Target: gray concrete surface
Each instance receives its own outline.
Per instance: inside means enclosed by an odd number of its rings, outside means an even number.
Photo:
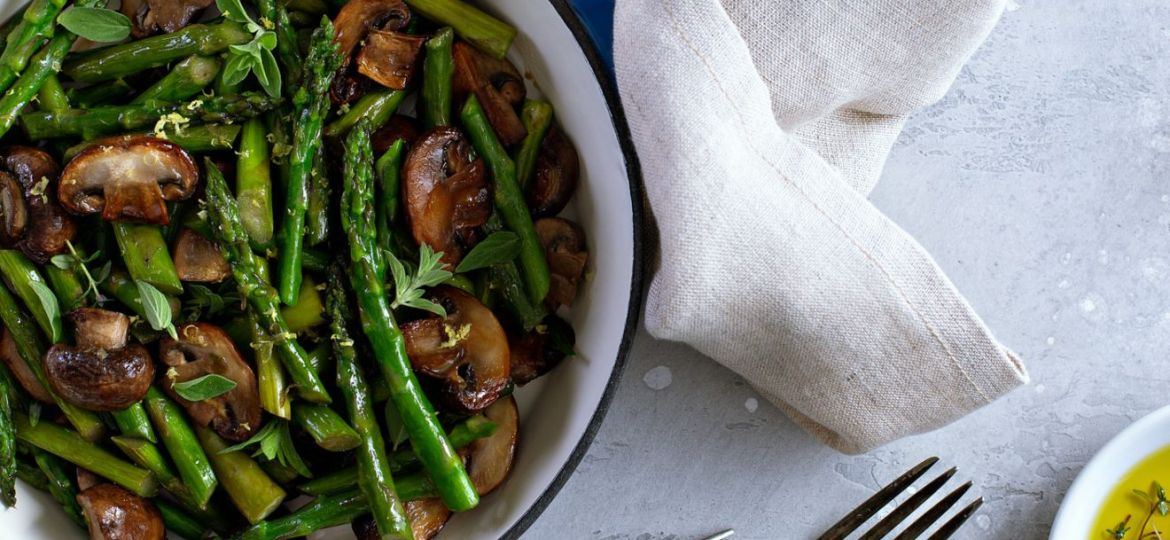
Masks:
[[[1044,538],[1065,490],[1095,450],[1132,421],[1170,401],[1170,4],[1159,0],[1048,0],[1015,4],[942,102],[911,117],[872,199],[925,245],[1003,341],[1023,355],[1035,382],[943,430],[907,439],[862,456],[843,456],[818,444],[757,395],[738,377],[687,348],[638,335],[617,399],[585,460],[527,537],[625,540],[692,539],[733,527],[738,539],[811,538],[901,470],[934,453],[960,468],[959,478],[973,480],[987,503],[959,538]]]

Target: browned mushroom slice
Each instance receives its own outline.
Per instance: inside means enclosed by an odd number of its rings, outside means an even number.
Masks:
[[[415,72],[420,51],[427,38],[391,31],[371,30],[367,36],[361,50],[357,55],[358,72],[385,87],[396,90],[404,90]]]
[[[484,412],[485,416],[497,426],[492,435],[478,440],[471,445],[468,472],[478,494],[482,496],[496,489],[506,478],[511,468],[518,434],[518,411],[514,397],[510,396],[497,401]]]
[[[132,34],[136,39],[160,33],[169,33],[174,32],[186,26],[203,10],[212,4],[215,0],[123,0],[121,6],[121,12],[132,21]]]
[[[402,189],[407,215],[414,238],[420,244],[426,244],[436,251],[443,253],[442,261],[453,269],[462,258],[465,249],[474,243],[475,229],[485,223],[490,215],[492,202],[482,159],[474,158],[471,146],[461,132],[454,128],[439,127],[424,135],[409,152],[404,165]]]
[[[545,302],[554,308],[560,306],[569,306],[575,298],[588,261],[588,250],[583,230],[575,223],[563,218],[545,218],[537,220],[534,224],[538,236],[545,249],[550,271],[550,289]]]
[[[94,308],[80,308],[69,312],[67,316],[74,328],[74,336],[76,345],[81,348],[88,349],[101,349],[109,351],[126,347],[130,322],[129,316],[118,312]]]
[[[339,53],[346,57],[350,56],[354,49],[366,36],[371,29],[390,30],[398,30],[406,26],[410,20],[410,11],[402,0],[351,0],[342,7],[334,21],[335,40],[339,45]]]
[[[573,354],[575,335],[571,325],[553,314],[545,320],[537,330],[516,336],[509,336],[511,378],[515,384],[522,386],[550,371],[558,365],[569,355]]]
[[[124,409],[144,397],[154,377],[154,366],[149,353],[145,347],[139,344],[132,344],[119,350],[87,349],[59,343],[50,348],[45,357],[45,372],[53,391],[65,401],[91,411],[112,411]]]
[[[565,208],[577,188],[579,175],[579,160],[578,155],[571,141],[556,127],[551,127],[543,141],[536,159],[533,180],[527,194],[527,201],[533,215],[538,218],[555,216]]]
[[[438,498],[406,501],[404,505],[409,519],[414,540],[431,540],[436,536],[450,518],[452,514],[451,510]]]
[[[76,214],[92,214],[100,211],[104,220],[139,222],[165,225],[170,223],[165,202],[186,199],[193,194],[198,177],[198,169],[189,154],[172,142],[150,136],[121,136],[104,139],[78,154],[66,167],[62,174],[58,193],[62,206]]]
[[[403,115],[395,114],[381,127],[376,130],[371,136],[373,149],[376,155],[380,156],[385,152],[399,139],[403,140],[407,151],[414,146],[420,135],[418,123],[416,119]]]
[[[195,422],[211,428],[224,438],[236,442],[243,441],[260,429],[261,417],[256,377],[252,369],[241,357],[234,344],[222,329],[207,323],[185,324],[177,329],[178,339],[164,338],[160,345],[161,361],[169,367],[162,384],[165,391],[185,408]],[[237,383],[233,389],[221,395],[200,401],[188,401],[174,391],[173,384],[191,380],[209,374],[217,374]]]
[[[56,191],[59,169],[57,164],[49,154],[35,148],[20,146],[12,146],[0,151],[0,157],[6,170],[13,175],[20,186],[28,215],[25,233],[18,246],[29,258],[40,264],[46,264],[52,256],[66,251],[68,241],[72,239],[76,231],[75,219],[64,211],[53,195]]]
[[[408,355],[415,370],[425,375],[441,381],[441,395],[445,404],[451,408],[471,412],[483,410],[497,399],[507,384],[510,373],[507,337],[494,314],[475,298],[456,288],[441,286],[431,291],[430,299],[445,308],[447,315],[445,319],[433,317],[407,322],[402,325]]]
[[[28,214],[23,195],[23,190],[14,177],[6,172],[0,171],[0,244],[4,247],[14,247],[23,237],[28,220]]]
[[[150,501],[114,484],[102,483],[83,490],[76,497],[88,525],[90,539],[95,540],[162,540],[167,534],[160,512]]]
[[[231,275],[231,268],[225,259],[218,245],[193,230],[185,228],[180,231],[173,251],[174,263],[180,280],[189,282],[210,283],[218,283]]]
[[[456,42],[453,50],[454,72],[453,83],[455,91],[461,96],[470,93],[474,93],[484,110],[489,121],[503,145],[509,145],[519,142],[525,137],[527,132],[515,109],[522,103],[526,95],[526,86],[520,72],[510,62],[489,56],[462,42]]]
[[[0,343],[0,359],[8,368],[22,388],[32,397],[41,403],[52,404],[54,399],[36,377],[32,370],[19,354],[14,340],[8,330],[4,327]]]

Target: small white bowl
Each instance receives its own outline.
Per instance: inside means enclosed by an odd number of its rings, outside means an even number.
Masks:
[[[1170,405],[1151,413],[1129,426],[1103,447],[1089,462],[1073,483],[1064,498],[1057,514],[1049,536],[1049,540],[1097,539],[1092,530],[1099,512],[1116,483],[1127,473],[1152,454],[1170,445]]]

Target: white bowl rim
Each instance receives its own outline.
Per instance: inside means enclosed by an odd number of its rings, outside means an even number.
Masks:
[[[1138,464],[1170,443],[1170,406],[1166,406],[1152,412],[1126,427],[1095,454],[1077,476],[1063,498],[1050,531],[1049,540],[1057,540],[1082,537],[1097,518],[1096,510],[1088,516],[1081,509],[1085,507],[1099,510],[1106,496],[1113,488],[1112,483],[1107,490],[1102,490],[1098,476],[1107,476],[1111,482],[1116,482]],[[1117,476],[1109,473],[1109,469],[1120,470]]]
[[[586,428],[564,464],[545,490],[525,512],[500,538],[509,540],[519,538],[545,510],[571,476],[589,448],[607,413],[624,370],[633,339],[640,319],[644,272],[644,249],[643,192],[640,166],[616,85],[587,28],[567,0],[549,0],[556,11],[577,42],[587,60],[602,91],[622,153],[629,185],[633,225],[633,256],[630,293],[625,325],[614,366],[603,394]]]

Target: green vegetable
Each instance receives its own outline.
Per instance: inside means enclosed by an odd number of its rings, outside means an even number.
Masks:
[[[14,397],[17,391],[7,367],[0,369],[0,503],[7,508],[14,506],[16,502],[15,495],[15,481],[17,469],[15,430],[12,417]]]
[[[151,442],[157,442],[157,438],[151,426],[149,418],[142,403],[138,402],[123,410],[110,413],[123,436],[136,437]]]
[[[202,540],[206,529],[200,520],[186,513],[180,508],[164,499],[154,499],[153,502],[159,511],[167,530],[187,540]]]
[[[361,369],[357,362],[352,340],[349,336],[348,327],[350,316],[346,297],[342,286],[343,274],[338,265],[333,272],[328,294],[328,301],[331,320],[333,351],[338,360],[337,383],[345,399],[350,418],[360,438],[360,447],[357,452],[358,462],[357,484],[369,502],[378,531],[384,536],[409,538],[411,529],[408,518],[395,490],[385,452],[385,446],[369,395],[369,390]]]
[[[8,30],[3,51],[0,55],[0,90],[6,90],[27,66],[30,58],[40,47],[43,39],[51,37],[54,33],[54,20],[66,2],[62,0],[32,0],[22,13],[15,15],[10,20],[13,24]]]
[[[221,68],[222,64],[218,58],[199,55],[193,55],[180,62],[164,77],[138,95],[131,103],[135,105],[157,102],[163,103],[187,100],[199,94],[205,88],[214,81]]]
[[[170,124],[163,128],[160,136],[180,146],[188,152],[195,153],[232,149],[242,129],[240,125],[229,125],[214,124],[182,127],[180,131]],[[98,141],[93,140],[82,142],[67,149],[64,155],[65,160],[70,160],[82,151],[93,145]],[[147,132],[133,133],[146,136]]]
[[[536,159],[539,153],[541,145],[552,123],[554,114],[552,105],[544,101],[527,99],[524,103],[521,112],[521,119],[527,133],[516,156],[517,179],[522,193],[527,192],[535,167]]]
[[[230,54],[225,67],[224,82],[229,85],[241,83],[249,73],[254,74],[257,80],[268,95],[275,98],[281,95],[282,78],[280,69],[272,52],[277,46],[277,34],[258,24],[249,17],[239,0],[216,0],[217,6],[228,20],[241,24],[253,36],[251,41],[245,44],[237,44],[229,46]]]
[[[218,517],[212,505],[198,502],[179,476],[172,470],[163,454],[156,445],[144,440],[132,437],[114,436],[110,441],[137,465],[150,471],[155,477],[161,487],[188,510],[208,522],[209,526],[218,529],[223,529],[226,525],[223,519]]]
[[[352,490],[340,494],[320,497],[294,512],[278,519],[262,522],[244,531],[240,536],[240,540],[282,540],[304,536],[321,529],[350,523],[370,511],[370,506],[361,490]],[[408,501],[435,497],[437,493],[434,485],[426,475],[418,474],[397,479],[395,486],[402,500]]]
[[[377,224],[378,244],[384,251],[394,252],[394,239],[393,226],[398,212],[400,185],[400,173],[405,152],[405,141],[398,138],[375,163],[375,169],[377,173],[377,190],[376,197],[380,204],[377,216]]]
[[[275,0],[257,0],[256,4],[262,19],[271,23],[274,28],[277,41],[277,51],[282,65],[289,75],[289,83],[294,86],[299,85],[302,73],[302,58],[298,47],[296,32],[289,20],[289,13],[285,6]],[[324,9],[314,12],[320,14],[324,13]]]
[[[272,338],[266,334],[253,313],[248,313],[248,322],[251,332],[251,346],[253,350],[256,367],[261,407],[266,411],[278,417],[286,419],[291,418],[291,401],[287,395],[288,389],[285,373],[278,360],[274,357]]]
[[[506,226],[519,236],[522,246],[519,261],[528,292],[534,304],[542,302],[549,291],[550,276],[544,248],[538,238],[522,192],[516,180],[515,166],[496,137],[483,110],[474,96],[469,96],[462,112],[463,124],[475,149],[487,162],[493,181],[495,204]]]
[[[350,283],[358,298],[363,330],[370,342],[377,364],[390,387],[391,396],[407,427],[413,445],[448,507],[457,512],[476,507],[479,498],[460,460],[447,439],[428,399],[423,393],[415,376],[405,350],[405,341],[394,319],[382,279],[385,274],[384,262],[378,254],[373,197],[373,161],[368,124],[361,123],[350,132],[346,142],[345,167],[345,180],[341,206],[342,226],[348,238],[350,258]]]
[[[313,402],[328,403],[330,398],[318,375],[309,363],[306,353],[297,341],[277,307],[276,293],[259,273],[260,264],[251,249],[247,235],[240,222],[238,204],[231,196],[226,183],[216,166],[208,159],[205,163],[205,174],[207,181],[207,208],[212,231],[232,269],[241,296],[246,298],[267,333],[271,336],[287,372],[298,387],[298,391],[302,398]]]
[[[124,15],[114,10],[90,7],[73,7],[61,13],[57,20],[59,24],[71,32],[89,40],[100,43],[121,41],[129,36],[131,28],[130,20]]]
[[[489,235],[472,249],[461,261],[455,272],[464,273],[498,264],[512,261],[519,255],[521,248],[521,243],[519,238],[516,234],[505,231],[500,231]]]
[[[330,104],[328,89],[342,60],[334,36],[332,24],[325,17],[320,27],[314,31],[306,66],[306,84],[297,91],[293,99],[294,109],[298,110],[293,127],[293,139],[286,184],[286,207],[283,219],[283,239],[280,252],[279,279],[278,291],[282,302],[291,305],[296,303],[302,277],[302,251],[304,239],[305,218],[309,194],[309,181],[314,160],[321,143],[322,126]]]
[[[255,249],[266,249],[271,246],[273,239],[274,219],[269,144],[266,138],[267,131],[262,120],[254,117],[244,124],[243,133],[238,154],[236,182],[236,191],[240,206],[240,214],[241,222]]]
[[[127,270],[133,279],[147,283],[168,294],[181,294],[183,289],[160,227],[152,225],[124,223],[113,223],[112,228]]]
[[[488,293],[497,292],[505,301],[506,306],[516,319],[526,331],[533,331],[548,313],[542,302],[533,302],[525,291],[525,287],[515,262],[502,262],[488,268],[485,277],[489,288]],[[503,224],[497,212],[493,212],[481,230],[483,234],[492,235],[504,230]]]
[[[218,484],[218,480],[210,464],[207,456],[197,439],[194,430],[183,414],[181,408],[153,386],[149,389],[144,402],[156,429],[178,471],[180,477],[190,493],[194,503],[200,507],[205,507]]]
[[[189,401],[196,402],[214,398],[229,392],[237,386],[235,381],[214,373],[210,373],[187,381],[173,383],[172,389],[181,397]]]
[[[506,23],[487,14],[475,7],[460,0],[405,0],[412,10],[428,18],[453,28],[456,34],[481,50],[499,59],[504,58],[517,33],[517,31]]]
[[[171,308],[168,297],[146,281],[135,280],[144,315],[153,330],[160,331],[166,331],[172,338],[177,339],[177,334],[173,324]]]
[[[454,70],[452,53],[454,38],[452,28],[446,27],[437,32],[427,41],[423,67],[423,80],[421,93],[422,105],[421,112],[424,125],[429,129],[440,126],[447,126],[451,124],[452,97],[452,81]]]
[[[55,74],[47,77],[38,92],[37,100],[41,107],[47,110],[54,111],[66,110],[70,108],[68,97],[58,78]]]
[[[250,41],[252,35],[239,23],[229,20],[213,24],[193,24],[174,32],[132,41],[99,49],[79,55],[64,65],[62,72],[76,81],[91,83],[120,78],[153,68],[160,67],[195,54],[214,55],[233,45],[241,45]]]
[[[55,343],[63,339],[63,333],[60,307],[55,295],[33,263],[18,250],[0,250],[0,275],[11,290],[18,296],[33,315],[45,336]]]
[[[32,452],[34,461],[47,480],[47,489],[52,496],[62,507],[69,518],[84,529],[86,525],[82,516],[80,507],[76,499],[78,492],[74,479],[75,474],[69,471],[70,467],[59,458],[38,448],[34,448]]]
[[[157,491],[157,484],[153,475],[148,471],[125,462],[103,449],[84,439],[76,432],[59,426],[51,422],[42,421],[33,426],[26,415],[15,413],[14,418],[17,438],[21,441],[50,453],[122,486],[136,494],[145,497],[152,497]]]
[[[342,452],[356,448],[361,442],[356,431],[345,422],[343,418],[327,406],[300,402],[294,402],[292,409],[293,415],[292,419],[307,433],[313,438],[317,445],[329,451]]]
[[[391,309],[405,306],[430,312],[445,318],[447,313],[443,307],[423,297],[426,287],[432,287],[442,283],[451,277],[452,273],[444,269],[444,264],[440,260],[442,253],[435,253],[428,245],[424,244],[420,246],[420,260],[413,276],[408,274],[405,267],[391,251],[385,251],[385,258],[391,269],[395,290],[394,300],[390,305]]]
[[[256,445],[256,450],[252,453],[253,457],[264,455],[266,460],[276,462],[286,467],[290,467],[302,476],[311,478],[312,474],[297,451],[290,432],[288,421],[280,419],[270,419],[261,430],[244,442],[220,450],[221,453],[236,452],[241,451],[250,446]]]
[[[327,171],[327,163],[323,148],[319,145],[317,154],[314,159],[310,174],[309,193],[306,210],[305,243],[311,246],[316,246],[322,244],[328,239],[330,227],[330,200],[332,192],[330,177]]]
[[[68,89],[67,95],[71,103],[78,108],[85,109],[125,97],[132,92],[138,90],[120,78],[86,87]]]
[[[235,505],[249,522],[254,524],[262,520],[281,505],[286,495],[285,491],[271,479],[251,457],[239,451],[226,451],[228,445],[212,431],[206,428],[198,427],[197,434],[204,448],[210,457],[215,472],[225,490]]]
[[[372,127],[379,127],[384,124],[392,117],[407,95],[407,91],[399,90],[377,89],[366,93],[343,114],[327,127],[324,134],[330,137],[339,137],[345,135],[359,120],[368,119]]]

